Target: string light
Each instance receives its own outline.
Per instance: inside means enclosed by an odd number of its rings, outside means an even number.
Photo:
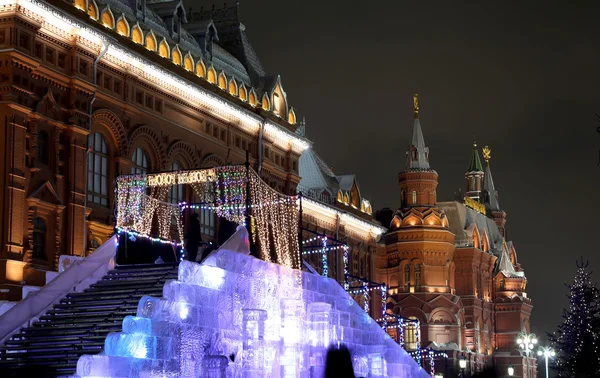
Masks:
[[[182,171],[144,175],[127,175],[118,177],[116,183],[117,209],[117,229],[163,242],[169,237],[171,221],[175,216],[178,239],[170,243],[183,246],[183,226],[181,216],[182,211],[186,209],[204,209],[213,210],[217,215],[235,223],[245,225],[246,211],[251,211],[254,224],[252,236],[254,242],[259,244],[260,258],[270,262],[273,251],[277,263],[299,269],[301,262],[300,249],[298,243],[298,210],[295,196],[286,196],[269,187],[253,170],[240,165],[233,165],[201,170]],[[181,184],[190,184],[197,196],[207,203],[197,204],[173,204],[164,201],[169,187]],[[153,238],[150,234],[155,217],[158,221],[160,238]],[[250,206],[246,202],[246,196],[250,196]],[[250,193],[246,189],[249,183]],[[147,194],[149,188],[152,194]]]

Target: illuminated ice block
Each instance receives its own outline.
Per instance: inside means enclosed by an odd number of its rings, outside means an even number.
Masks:
[[[202,264],[184,261],[179,264],[178,279],[165,282],[162,298],[145,296],[139,302],[136,315],[124,317],[121,332],[108,334],[102,355],[81,356],[77,365],[77,374],[81,377],[252,377],[297,378],[320,377],[324,371],[327,349],[331,346],[346,345],[351,352],[356,376],[407,378],[425,378],[429,375],[366,314],[335,280],[259,260],[249,255],[247,234],[244,228],[239,228],[224,247],[211,253]],[[227,246],[242,246],[244,250],[228,249]]]

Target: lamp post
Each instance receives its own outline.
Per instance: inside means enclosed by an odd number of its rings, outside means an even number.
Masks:
[[[464,356],[460,356],[458,361],[459,363],[459,367],[461,371],[461,377],[465,377],[465,372],[464,374],[467,365],[467,361],[465,357]]]
[[[539,347],[541,348],[537,351],[538,356],[544,356],[545,360],[545,364],[546,378],[549,378],[548,363],[548,361],[549,357],[553,357],[556,355],[555,351],[548,347]]]
[[[511,363],[508,367],[507,370],[509,376],[513,376],[514,374],[514,368]]]
[[[526,356],[526,361],[527,377],[530,377],[529,366],[529,354],[533,349],[535,345],[538,341],[536,335],[532,333],[528,334],[525,332],[520,332],[517,338],[517,344],[519,344],[520,349],[524,351]]]

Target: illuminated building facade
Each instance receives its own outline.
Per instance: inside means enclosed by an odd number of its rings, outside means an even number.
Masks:
[[[10,0],[3,3],[0,25],[0,83],[2,87],[0,109],[4,124],[2,143],[0,186],[3,191],[0,224],[0,288],[9,290],[4,299],[20,299],[22,285],[44,285],[46,271],[56,270],[59,255],[85,255],[107,240],[114,230],[114,178],[120,174],[200,168],[244,163],[248,151],[250,164],[270,186],[283,193],[294,194],[299,180],[299,156],[311,144],[296,132],[296,115],[287,98],[280,77],[267,75],[247,38],[244,25],[239,21],[237,5],[188,14],[180,2],[93,0]],[[204,240],[215,238],[219,224],[214,214],[207,210],[200,213]],[[184,187],[174,187],[164,200],[169,202],[194,201],[194,193]]]
[[[398,175],[402,207],[388,218],[390,228],[384,237],[384,246],[377,251],[377,280],[388,284],[387,313],[419,321],[403,328],[391,328],[387,331],[395,338],[403,337],[406,349],[427,348],[447,352],[449,360],[436,362],[436,371],[443,370],[446,363],[457,366],[456,361],[460,356],[467,358],[470,371],[475,372],[493,364],[501,375],[505,375],[510,363],[518,376],[523,376],[523,367],[526,362],[516,349],[517,335],[522,331],[528,331],[532,305],[525,291],[527,281],[523,270],[518,263],[513,243],[505,239],[506,214],[500,207],[490,168],[491,151],[486,146],[483,150],[485,165],[484,169],[475,144],[469,169],[465,176],[467,196],[459,201],[437,202],[438,175],[429,164],[429,150],[425,143],[420,122],[418,97],[415,95],[413,133],[405,170]]]

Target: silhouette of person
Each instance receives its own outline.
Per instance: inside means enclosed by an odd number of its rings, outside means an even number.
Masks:
[[[193,213],[190,217],[188,224],[186,235],[186,246],[187,253],[186,253],[188,260],[194,262],[196,261],[199,245],[202,240],[201,237],[200,224],[197,213]]]
[[[351,354],[346,346],[343,345],[338,348],[331,346],[328,350],[326,360],[325,373],[324,378],[355,378],[352,362]]]

